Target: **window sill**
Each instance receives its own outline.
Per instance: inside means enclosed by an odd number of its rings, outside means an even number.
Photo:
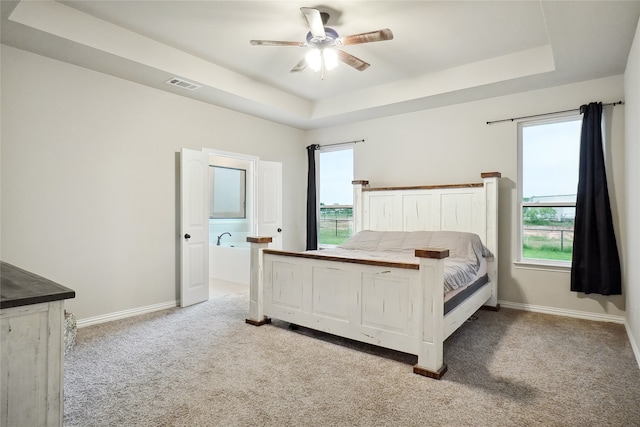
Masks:
[[[515,261],[514,264],[515,268],[522,269],[539,270],[548,271],[567,272],[571,272],[571,265],[564,263],[557,263],[540,261],[528,260],[523,260],[519,261]]]

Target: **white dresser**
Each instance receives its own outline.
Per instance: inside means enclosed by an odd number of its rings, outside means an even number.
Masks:
[[[63,418],[64,310],[64,299],[75,298],[75,292],[56,283],[3,262],[1,266],[0,337],[1,341],[0,364],[0,426],[12,427],[61,426]]]

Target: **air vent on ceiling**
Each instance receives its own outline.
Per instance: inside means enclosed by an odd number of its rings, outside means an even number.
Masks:
[[[186,89],[191,90],[195,90],[201,87],[201,86],[191,82],[175,77],[166,82],[166,83]]]

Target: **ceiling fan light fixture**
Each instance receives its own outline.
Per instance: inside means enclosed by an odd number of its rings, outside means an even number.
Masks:
[[[330,70],[334,68],[338,65],[338,60],[337,53],[332,49],[312,49],[306,54],[305,58],[309,67],[316,72],[321,71],[323,67],[323,61],[324,63],[324,70]]]
[[[336,51],[333,49],[324,49],[323,52],[324,60],[326,69],[329,70],[333,69],[333,68],[337,67],[338,63],[338,57]]]
[[[308,65],[312,70],[316,72],[320,70],[321,66],[321,51],[318,49],[311,49],[305,56]]]

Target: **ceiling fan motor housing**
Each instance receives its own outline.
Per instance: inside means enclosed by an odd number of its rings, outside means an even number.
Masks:
[[[308,32],[306,37],[307,43],[310,47],[321,49],[335,45],[335,41],[339,38],[338,32],[333,29],[328,27],[324,27],[326,37],[323,39],[316,38],[311,32]]]

